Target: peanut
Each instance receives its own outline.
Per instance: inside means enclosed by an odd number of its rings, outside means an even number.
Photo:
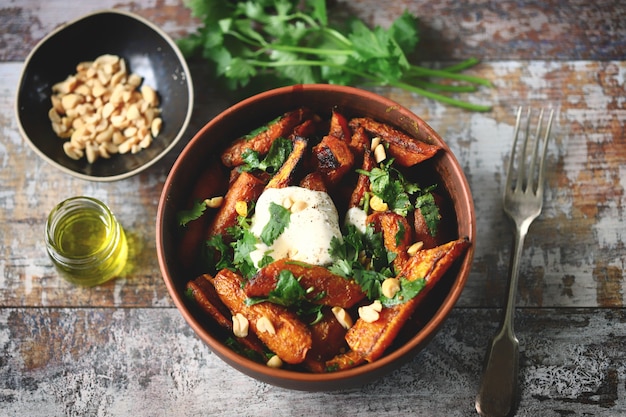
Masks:
[[[267,362],[266,365],[271,368],[281,368],[283,364],[282,360],[277,355],[273,355]]]
[[[348,329],[352,327],[353,323],[351,316],[347,313],[345,309],[341,307],[336,306],[331,308],[331,310],[335,317],[344,329]]]
[[[396,278],[387,278],[382,282],[381,286],[381,290],[383,295],[388,298],[393,298],[397,292],[401,289],[400,285],[400,281]]]
[[[141,85],[143,81],[139,75],[127,72],[125,60],[113,54],[103,54],[91,62],[81,62],[76,67],[77,73],[69,76],[63,81],[52,85],[51,108],[48,114],[53,130],[58,137],[68,140],[62,145],[66,155],[73,159],[87,158],[88,162],[93,163],[100,157],[107,158],[116,153],[136,153],[150,146],[161,131],[163,121],[160,117],[159,99],[156,91],[147,85]]]
[[[364,321],[368,323],[372,323],[376,321],[380,318],[380,314],[379,314],[382,310],[382,305],[379,300],[375,300],[372,304],[360,307],[358,308],[359,317]]]
[[[422,249],[423,245],[423,243],[422,241],[418,241],[413,244],[407,249],[407,253],[411,256],[415,255],[418,251]]]
[[[381,142],[381,138],[379,137],[374,137],[373,139],[372,137],[370,148],[371,151],[374,151]]]
[[[272,323],[268,317],[264,316],[262,316],[257,320],[256,325],[258,331],[263,333],[266,332],[273,335],[277,333]]]
[[[249,322],[244,315],[240,313],[236,313],[232,318],[233,326],[233,334],[237,337],[244,338],[248,336],[249,326]]]
[[[223,202],[224,197],[220,196],[216,196],[218,197],[214,197],[206,199],[205,200],[205,205],[210,208],[219,208]]]
[[[296,213],[302,211],[307,208],[308,204],[305,201],[299,200],[297,201],[296,201],[291,205],[290,210],[292,213]]]
[[[386,151],[384,146],[381,142],[375,147],[374,152],[374,157],[377,163],[379,163],[385,160],[387,156],[386,155]]]

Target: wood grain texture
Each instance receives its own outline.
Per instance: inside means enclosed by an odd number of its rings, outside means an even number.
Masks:
[[[381,8],[379,0],[359,0],[353,1],[338,0],[329,2],[331,14],[340,20],[355,15],[372,25],[386,26],[406,9],[420,18],[421,38],[417,56],[424,60],[446,61],[476,57],[485,61],[506,59],[515,60],[545,59],[550,60],[600,60],[623,59],[626,55],[626,41],[623,36],[626,19],[626,9],[620,0],[604,0],[592,2],[581,0],[564,2],[557,0],[538,2],[534,1],[444,0],[440,1],[410,0],[394,1]],[[117,8],[137,13],[160,26],[175,38],[183,36],[195,28],[198,23],[182,5],[182,0],[158,0],[138,2],[105,0],[68,3],[57,0],[45,2],[38,0],[25,0],[18,3],[4,0],[0,5],[0,61],[22,61],[34,45],[46,34],[61,24],[98,8]]]
[[[277,388],[255,381],[225,365],[191,332],[175,309],[46,309],[42,311],[10,308],[0,310],[0,401],[3,405],[1,414],[8,416],[154,416],[165,415],[188,416],[288,416],[403,415],[459,417],[473,415],[474,400],[487,338],[495,331],[499,310],[456,309],[430,345],[408,364],[378,381],[357,389],[332,392],[308,393]],[[626,414],[626,354],[623,349],[626,338],[626,314],[623,310],[571,309],[525,309],[519,312],[517,323],[522,352],[521,382],[522,390],[518,416],[552,416],[575,415],[616,416]]]
[[[394,89],[379,88],[375,91],[405,105],[432,125],[448,143],[463,167],[470,183],[477,211],[477,233],[475,261],[470,279],[459,303],[463,306],[500,306],[504,298],[512,229],[501,210],[502,179],[511,144],[516,107],[521,104],[537,107],[553,107],[558,111],[549,150],[546,199],[543,213],[531,228],[523,259],[519,296],[521,305],[555,307],[563,306],[582,307],[591,306],[622,307],[626,298],[623,276],[625,183],[623,174],[626,162],[624,131],[626,122],[626,111],[624,107],[626,64],[617,61],[533,62],[523,63],[503,61],[481,65],[472,72],[493,79],[494,88],[480,91],[475,97],[494,106],[489,113],[472,113],[452,108]],[[93,184],[62,174],[38,159],[20,138],[13,117],[0,116],[6,137],[3,141],[7,156],[1,162],[0,222],[5,232],[0,240],[0,250],[7,255],[3,258],[4,282],[0,287],[0,303],[5,305],[60,306],[167,306],[171,304],[160,278],[154,243],[156,207],[163,182],[179,148],[145,173],[127,180],[110,184]],[[54,273],[43,247],[43,229],[48,211],[61,199],[77,194],[87,194],[103,200],[115,211],[129,234],[134,255],[131,270],[125,278],[92,290],[76,289],[63,281]],[[0,65],[0,87],[6,94],[0,104],[3,115],[10,115],[19,64]],[[192,128],[198,128],[228,104],[224,101],[205,99],[202,109],[194,114]]]
[[[385,26],[406,8],[421,17],[422,33],[418,58],[436,66],[475,55],[484,62],[468,72],[492,80],[494,87],[464,98],[494,106],[489,113],[469,113],[398,90],[383,87],[371,89],[411,109],[441,134],[459,160],[471,186],[477,213],[477,233],[474,267],[458,305],[431,344],[410,363],[385,378],[359,389],[335,392],[303,393],[280,389],[252,380],[223,363],[196,337],[175,308],[162,281],[156,257],[155,238],[156,206],[168,171],[183,146],[208,121],[239,98],[218,94],[201,62],[191,62],[196,104],[190,125],[177,149],[140,175],[113,183],[93,183],[66,176],[38,158],[21,138],[14,116],[15,90],[25,58],[35,44],[58,25],[104,7],[133,11],[151,20],[176,39],[192,31],[197,24],[180,0],[159,0],[80,2],[0,0],[0,416],[61,416],[258,415],[262,416],[365,415],[472,416],[484,352],[501,316],[512,233],[500,206],[504,169],[509,157],[516,106],[551,107],[557,111],[548,157],[546,198],[543,213],[531,227],[522,259],[516,328],[521,345],[521,396],[517,416],[626,416],[626,288],[625,284],[626,128],[626,8],[618,0],[559,2],[463,0],[381,2],[373,0],[335,1],[332,11],[340,19],[356,14],[370,24]],[[54,270],[42,244],[46,214],[62,199],[81,194],[98,197],[110,206],[124,225],[131,242],[131,263],[123,277],[93,289],[76,288],[62,280]]]

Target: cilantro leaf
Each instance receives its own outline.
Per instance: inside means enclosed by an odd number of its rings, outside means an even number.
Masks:
[[[258,152],[251,149],[245,149],[242,155],[245,164],[241,166],[241,171],[251,171],[256,169],[264,171],[271,174],[277,171],[284,163],[289,156],[293,149],[293,142],[287,138],[278,137],[272,144],[267,154],[263,159],[260,159],[260,155]]]
[[[306,291],[300,284],[300,283],[293,274],[293,273],[287,270],[282,270],[279,274],[278,280],[274,289],[269,294],[268,301],[288,307],[296,304],[306,299]]]
[[[420,209],[421,213],[424,218],[427,225],[432,236],[436,236],[438,227],[441,217],[438,206],[436,204],[433,195],[429,192],[417,196],[415,204],[415,207]]]
[[[256,250],[257,238],[248,230],[242,230],[241,237],[233,243],[233,264],[242,274],[246,278],[253,276],[257,269],[254,264],[249,254],[255,250]]]
[[[371,300],[380,298],[382,281],[386,278],[392,276],[392,264],[395,254],[386,250],[381,233],[376,233],[371,225],[366,226],[366,233],[362,233],[353,225],[347,225],[342,240],[335,238],[331,240],[330,254],[334,261],[329,267],[329,271],[346,278],[353,278]]]
[[[252,305],[267,301],[273,303],[287,307],[293,307],[298,316],[314,317],[310,324],[314,324],[323,318],[322,310],[323,306],[311,303],[307,296],[309,291],[301,286],[300,281],[288,270],[282,270],[279,274],[277,282],[274,289],[270,291],[267,297],[255,297],[246,299],[247,305]],[[316,297],[320,298],[325,295],[322,293]]]
[[[429,227],[430,234],[435,236],[440,218],[439,210],[431,193],[435,185],[423,189],[417,184],[409,181],[396,169],[392,166],[394,159],[391,158],[369,171],[365,171],[360,169],[356,171],[368,176],[370,180],[371,188],[372,193],[380,198],[389,205],[391,210],[401,215],[406,217],[409,211],[419,207]]]
[[[222,235],[214,235],[209,238],[206,242],[206,246],[209,248],[213,248],[219,255],[219,257],[215,263],[214,268],[217,271],[224,268],[228,268],[230,269],[234,268],[233,261],[232,263],[231,247],[225,243]]]
[[[380,298],[381,302],[385,307],[389,307],[395,305],[402,304],[410,300],[419,294],[426,284],[426,280],[423,278],[421,278],[410,281],[402,276],[399,281],[400,281],[400,289],[391,299],[381,294]]]
[[[271,202],[269,206],[270,219],[263,229],[260,235],[260,238],[262,242],[269,246],[281,235],[290,222],[290,211],[281,205]]]
[[[176,215],[178,224],[184,227],[191,221],[195,220],[202,216],[206,209],[206,205],[203,201],[195,200],[191,208],[187,210],[183,210],[179,211]]]
[[[253,78],[266,89],[270,80],[277,86],[310,83],[323,83],[388,85],[469,110],[487,111],[492,107],[473,103],[446,95],[446,90],[458,93],[475,91],[478,85],[492,86],[488,80],[459,72],[478,63],[474,58],[448,68],[434,69],[409,63],[408,58],[414,51],[418,38],[418,18],[405,10],[388,28],[376,27],[371,29],[361,20],[353,18],[350,24],[330,19],[325,0],[249,0],[242,3],[218,0],[186,0],[185,4],[201,22],[196,31],[177,41],[186,58],[198,54],[212,66],[212,72],[220,83],[231,90],[254,85]],[[456,85],[438,80],[452,79]]]

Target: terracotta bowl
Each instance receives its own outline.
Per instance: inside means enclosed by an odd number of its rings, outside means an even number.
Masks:
[[[190,120],[193,106],[193,88],[189,70],[184,58],[173,40],[157,26],[136,14],[115,10],[104,10],[89,14],[59,27],[39,42],[27,57],[19,82],[16,100],[16,112],[19,128],[25,140],[40,157],[64,172],[83,179],[95,181],[111,181],[126,178],[138,173],[155,163],[174,147],[184,133]],[[76,72],[77,63],[91,61],[104,54],[118,55],[125,60],[129,71],[142,76],[143,83],[156,90],[160,98],[160,106],[164,123],[161,131],[148,148],[134,154],[114,155],[109,159],[100,159],[91,164],[84,157],[78,160],[71,159],[65,154],[62,146],[64,141],[58,138],[52,129],[48,114],[51,104],[52,86]]]
[[[191,327],[213,352],[236,369],[254,378],[274,385],[292,389],[312,391],[331,390],[353,387],[369,382],[386,374],[410,360],[429,343],[454,306],[463,289],[470,271],[473,255],[474,243],[428,295],[410,321],[406,323],[395,343],[381,359],[352,369],[330,373],[317,374],[272,368],[252,361],[234,352],[224,344],[224,335],[203,313],[199,313],[185,295],[185,285],[196,276],[181,265],[177,252],[179,229],[175,215],[188,204],[192,188],[206,164],[225,142],[243,135],[290,110],[306,106],[323,115],[330,115],[331,109],[337,109],[349,117],[368,116],[396,127],[421,140],[441,146],[442,150],[433,159],[418,165],[439,184],[439,190],[448,194],[455,237],[467,236],[473,244],[475,235],[475,220],[473,202],[468,184],[459,163],[439,135],[420,118],[402,106],[376,94],[355,88],[327,85],[298,85],[268,91],[245,100],[231,107],[213,119],[196,134],[177,159],[165,183],[159,203],[157,217],[157,253],[163,277],[173,301]]]

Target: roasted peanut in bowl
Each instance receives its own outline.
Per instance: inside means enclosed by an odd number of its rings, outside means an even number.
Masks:
[[[328,85],[299,85],[267,91],[232,106],[202,128],[179,155],[166,181],[157,212],[157,252],[163,277],[174,303],[191,327],[213,352],[236,369],[262,381],[287,388],[314,391],[354,387],[384,376],[413,358],[432,339],[460,296],[471,268],[475,234],[473,199],[461,167],[441,137],[423,120],[395,102],[363,89]]]
[[[174,41],[156,25],[138,15],[118,10],[101,10],[62,25],[46,36],[35,46],[26,59],[18,86],[16,101],[16,112],[19,128],[24,139],[39,156],[62,171],[83,179],[95,181],[110,181],[123,179],[136,174],[156,163],[176,145],[185,133],[191,117],[193,101],[193,85],[186,62]]]

